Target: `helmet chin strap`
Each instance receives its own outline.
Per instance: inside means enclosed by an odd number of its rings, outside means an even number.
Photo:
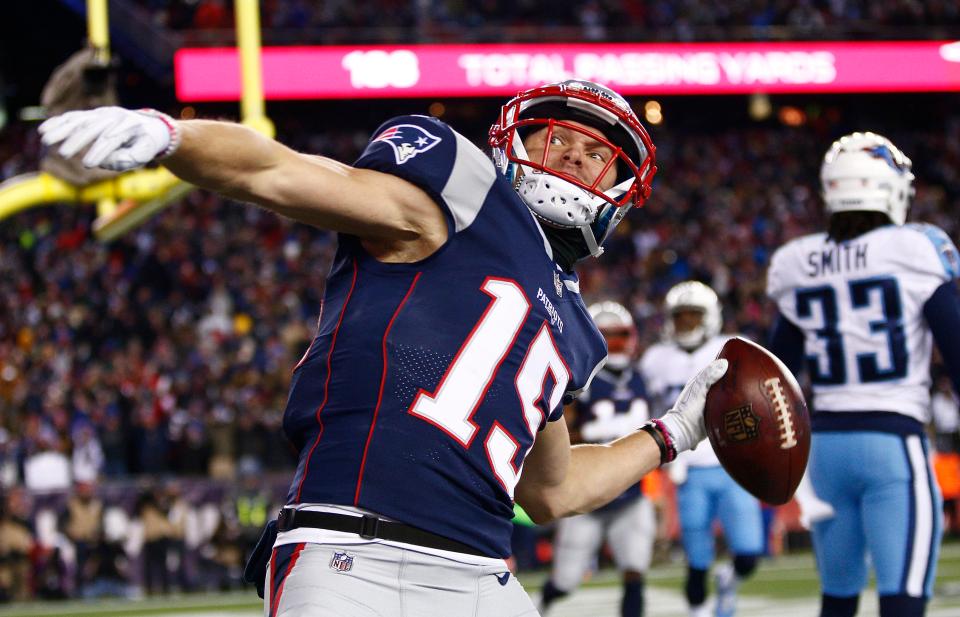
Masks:
[[[591,256],[598,257],[604,252],[604,248],[598,244],[597,239],[590,225],[580,226],[580,231],[582,232],[584,239]]]

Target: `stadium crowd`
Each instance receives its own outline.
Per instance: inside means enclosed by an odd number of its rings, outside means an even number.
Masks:
[[[290,373],[311,339],[336,238],[329,234],[285,221],[251,207],[240,207],[208,193],[194,192],[144,226],[107,246],[90,237],[91,210],[52,207],[21,214],[0,226],[0,428],[0,598],[137,593],[234,585],[244,556],[266,516],[284,499],[283,481],[255,482],[292,466],[294,458],[280,427]],[[647,347],[661,331],[660,302],[668,287],[690,277],[712,284],[723,300],[728,329],[763,341],[772,311],[764,298],[764,273],[770,253],[786,240],[813,229],[821,214],[816,188],[820,154],[838,129],[826,122],[798,128],[767,125],[710,132],[660,131],[654,136],[662,166],[651,201],[620,226],[604,257],[581,270],[585,299],[615,298],[632,309]],[[960,204],[960,116],[952,116],[939,131],[889,134],[915,160],[918,190],[910,216],[939,225],[956,239]],[[36,169],[42,155],[33,127],[14,123],[0,138],[0,180]],[[362,130],[306,135],[285,129],[281,118],[279,137],[294,147],[352,161],[368,136]]]
[[[717,0],[582,0],[565,4],[539,0],[464,2],[457,0],[382,0],[361,3],[345,1],[316,3],[305,0],[263,0],[262,19],[265,28],[293,30],[319,28],[397,28],[419,33],[425,38],[482,29],[484,36],[496,36],[497,29],[530,27],[578,27],[588,39],[599,40],[614,32],[652,33],[658,38],[678,39],[729,37],[732,29],[744,28],[748,38],[767,38],[769,28],[787,27],[795,38],[798,32],[809,38],[819,38],[824,28],[839,27],[869,38],[875,29],[891,26],[960,25],[960,6],[945,0],[920,1],[914,0],[804,0],[800,2],[725,2]],[[136,0],[139,5],[150,13],[157,25],[176,30],[230,30],[233,26],[232,3],[225,0]]]

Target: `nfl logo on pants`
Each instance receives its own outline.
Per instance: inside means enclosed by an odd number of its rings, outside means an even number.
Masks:
[[[338,552],[340,551],[334,553],[334,555],[330,563],[330,569],[343,573],[350,571],[353,567],[354,557],[345,552]]]

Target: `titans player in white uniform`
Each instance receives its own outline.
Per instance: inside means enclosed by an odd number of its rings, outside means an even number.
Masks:
[[[590,513],[562,519],[557,523],[552,573],[543,590],[540,606],[541,615],[556,600],[570,593],[581,583],[586,573],[597,562],[597,555],[606,540],[623,578],[623,594],[621,602],[621,617],[640,617],[644,612],[644,575],[650,564],[656,532],[655,514],[651,502],[642,495],[640,484],[635,484],[610,503]],[[604,443],[629,434],[649,419],[649,408],[643,381],[634,365],[638,348],[638,337],[633,318],[625,307],[616,302],[606,301],[591,305],[588,311],[607,342],[608,352],[607,362],[587,389],[567,408],[565,415],[573,443]]]
[[[956,247],[942,230],[929,224],[905,224],[914,178],[910,160],[888,140],[874,133],[854,133],[834,142],[823,160],[820,177],[829,218],[828,231],[801,237],[786,244],[771,257],[767,291],[780,310],[770,347],[796,373],[805,368],[813,388],[812,448],[808,471],[815,493],[832,507],[835,516],[813,523],[813,537],[822,586],[822,616],[831,617],[853,616],[868,576],[867,554],[874,567],[882,617],[922,615],[933,586],[941,529],[941,498],[931,471],[924,427],[930,420],[930,361],[933,342],[937,344],[956,387],[960,382],[960,307],[955,280],[960,272]]]
[[[760,505],[724,471],[709,441],[705,439],[696,449],[682,454],[667,469],[676,484],[682,539],[688,565],[685,590],[691,616],[698,617],[708,614],[706,581],[708,571],[715,558],[713,526],[716,519],[721,522],[728,547],[733,555],[733,564],[718,564],[714,573],[716,591],[715,614],[721,617],[734,614],[736,587],[741,580],[753,573],[763,548],[763,529]],[[721,306],[715,291],[698,281],[686,281],[671,287],[665,298],[666,321],[663,341],[650,347],[642,357],[640,367],[652,401],[670,401],[699,367],[715,358],[729,336],[720,334],[722,326]]]
[[[355,165],[297,152],[232,122],[176,121],[160,112],[109,107],[55,116],[40,127],[44,142],[68,158],[83,151],[83,164],[125,171],[158,160],[185,181],[340,234],[338,252],[328,277],[317,335],[294,371],[282,428],[300,453],[285,509],[267,531],[248,566],[247,579],[265,585],[265,609],[269,617],[511,615],[536,614],[532,602],[507,569],[514,496],[537,523],[591,510],[615,498],[649,471],[699,442],[705,434],[702,413],[707,389],[726,371],[726,361],[711,362],[681,393],[672,411],[609,445],[571,447],[561,405],[588,386],[607,350],[580,297],[573,263],[601,252],[601,244],[631,207],[645,201],[655,169],[653,144],[629,104],[619,95],[597,84],[573,80],[526,91],[507,104],[489,134],[494,160],[438,119],[422,116],[395,117],[379,127]]]

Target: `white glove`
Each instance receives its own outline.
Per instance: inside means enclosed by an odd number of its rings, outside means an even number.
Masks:
[[[703,416],[707,393],[710,387],[726,373],[728,366],[727,359],[715,359],[685,385],[672,408],[663,415],[660,419],[667,431],[677,453],[693,449],[707,436]]]
[[[179,133],[176,123],[168,116],[154,110],[133,111],[114,106],[82,111],[72,111],[49,119],[39,126],[43,144],[50,147],[61,142],[58,153],[65,158],[71,158],[86,147],[90,146],[82,160],[83,164],[89,168],[97,167],[117,171],[124,171],[144,166],[157,158],[171,154],[179,145]]]

